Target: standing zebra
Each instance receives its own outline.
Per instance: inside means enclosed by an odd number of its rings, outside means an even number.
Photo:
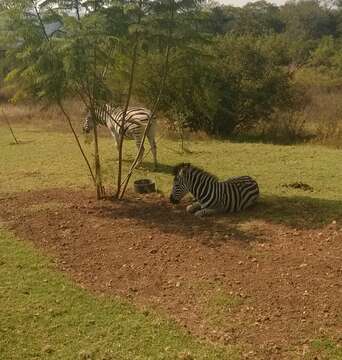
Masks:
[[[189,164],[182,163],[174,168],[174,176],[173,187],[170,199],[171,203],[178,203],[184,195],[190,192],[194,197],[197,202],[187,207],[187,211],[200,217],[217,213],[226,212],[234,212],[243,210],[255,203],[259,195],[259,190],[257,182],[249,176],[234,177],[222,182],[218,181],[217,177],[198,168]]]
[[[131,107],[127,109],[124,126],[123,136],[128,139],[135,140],[137,148],[139,149],[142,142],[143,135],[151,115],[151,111],[145,108],[139,107]],[[115,139],[117,147],[118,148],[120,141],[120,131],[121,123],[124,111],[122,108],[116,108],[109,105],[105,105],[96,109],[95,114],[96,122],[107,127],[110,132]],[[156,128],[156,118],[154,117],[146,135],[151,147],[155,168],[157,165],[157,150],[155,138]],[[94,127],[93,117],[92,117],[90,112],[88,112],[83,126],[83,131],[88,134]],[[143,146],[138,162],[139,165],[142,160],[145,148]]]

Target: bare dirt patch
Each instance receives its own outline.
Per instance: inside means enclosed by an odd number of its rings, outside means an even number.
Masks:
[[[226,344],[239,344],[246,358],[257,359],[290,359],[301,358],[304,349],[310,340],[323,336],[329,336],[341,343],[342,323],[342,230],[336,222],[320,230],[297,229],[260,221],[240,223],[238,215],[202,220],[185,213],[184,204],[174,208],[166,199],[154,194],[143,196],[130,194],[125,202],[103,201],[95,202],[92,194],[82,191],[50,190],[0,196],[0,216],[7,226],[23,239],[28,239],[55,259],[58,268],[68,273],[77,283],[94,291],[128,298],[140,307],[164,312],[199,337]]]

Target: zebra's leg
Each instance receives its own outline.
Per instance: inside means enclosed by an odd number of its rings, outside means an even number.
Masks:
[[[141,153],[138,159],[137,163],[137,167],[140,166],[141,166],[142,161],[145,149],[143,145],[142,144],[142,148]],[[138,152],[139,152],[140,147],[141,143],[139,140],[136,140],[136,144]]]
[[[213,209],[205,208],[195,212],[195,216],[198,217],[203,217],[212,215],[216,214],[221,213],[221,210],[217,209]]]
[[[201,209],[201,204],[199,202],[195,202],[192,204],[187,206],[186,211],[190,213],[194,213],[199,210]]]
[[[117,150],[119,153],[119,147],[120,139],[119,134],[114,130],[116,129],[110,129],[110,132],[113,137],[115,140]]]
[[[157,161],[157,148],[155,139],[154,134],[151,134],[151,133],[147,135],[149,143],[150,143],[151,150],[153,158],[154,164],[154,169],[156,169],[158,164]]]

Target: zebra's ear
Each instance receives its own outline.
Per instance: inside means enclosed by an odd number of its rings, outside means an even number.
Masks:
[[[181,168],[179,172],[179,176],[183,176],[185,171],[189,169],[190,165],[190,163],[183,163]]]
[[[178,175],[182,175],[185,169],[187,169],[190,165],[190,163],[181,163],[177,165],[176,165],[173,170],[173,175],[176,176]]]

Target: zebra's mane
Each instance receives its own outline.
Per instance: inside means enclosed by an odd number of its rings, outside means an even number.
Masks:
[[[176,177],[180,171],[181,169],[188,168],[195,171],[198,171],[216,180],[218,180],[217,176],[214,175],[209,172],[206,171],[199,167],[195,166],[190,163],[178,163],[173,169],[173,175]]]

